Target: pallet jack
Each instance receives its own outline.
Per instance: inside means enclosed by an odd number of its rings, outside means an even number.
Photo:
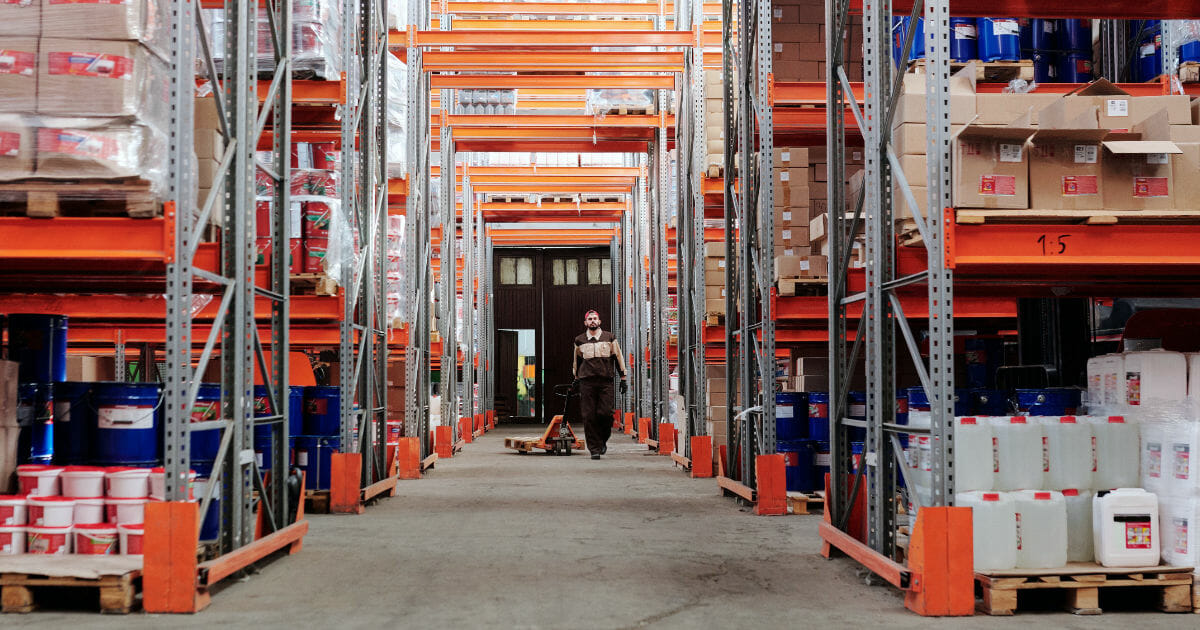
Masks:
[[[505,438],[505,448],[511,448],[523,455],[531,452],[535,449],[542,449],[553,455],[561,455],[570,456],[573,450],[579,451],[584,449],[584,440],[577,437],[566,418],[570,397],[576,394],[571,385],[557,385],[552,389],[555,395],[563,397],[564,401],[564,408],[561,414],[553,416],[548,426],[540,437],[523,437]]]

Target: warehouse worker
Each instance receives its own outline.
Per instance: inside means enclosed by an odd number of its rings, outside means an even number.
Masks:
[[[620,393],[625,394],[628,388],[626,371],[621,349],[613,334],[602,330],[599,313],[590,309],[585,315],[586,332],[576,337],[572,368],[575,379],[571,387],[581,393],[580,411],[583,420],[587,446],[594,461],[607,451],[606,443],[611,434],[613,419],[614,392],[613,387],[614,372],[620,372]]]

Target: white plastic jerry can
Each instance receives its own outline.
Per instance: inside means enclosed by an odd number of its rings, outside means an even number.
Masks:
[[[992,490],[995,484],[996,458],[993,436],[993,430],[986,418],[966,417],[957,417],[955,421],[955,432],[954,436],[955,448],[955,487],[963,492]]]
[[[1157,495],[1139,488],[1122,488],[1115,490],[1098,493],[1093,502],[1093,525],[1096,559],[1101,565],[1109,567],[1138,567],[1157,566],[1160,558],[1160,543],[1159,507]]]
[[[1092,440],[1093,450],[1093,478],[1090,487],[1099,490],[1108,490],[1123,487],[1135,487],[1139,485],[1140,469],[1139,464],[1141,443],[1138,425],[1129,421],[1123,416],[1089,416],[1081,418],[1091,426],[1093,434]]]
[[[1031,569],[1054,568],[1065,566],[1068,560],[1067,515],[1066,503],[1062,494],[1054,491],[1022,490],[1012,493],[1016,515],[1017,568]]]
[[[974,570],[979,571],[1013,569],[1017,564],[1016,514],[1013,501],[1009,493],[977,491],[957,493],[955,506],[972,508],[972,517]]]
[[[1094,543],[1094,535],[1092,529],[1092,505],[1095,494],[1091,490],[1065,489],[1062,492],[1066,503],[1068,532],[1067,530],[1067,554],[1069,562],[1095,562]]]
[[[1045,465],[1042,439],[1044,434],[1042,425],[1029,422],[1028,417],[1021,416],[991,418],[995,438],[996,460],[996,472],[995,489],[1006,491],[1043,488],[1044,483],[1044,471]]]
[[[1094,450],[1092,440],[1092,425],[1079,422],[1075,416],[1037,418],[1045,431],[1043,438],[1043,463],[1045,474],[1044,487],[1054,490],[1072,489],[1087,489],[1091,487],[1094,464]]]
[[[1126,403],[1130,405],[1141,405],[1148,401],[1181,401],[1186,398],[1188,381],[1186,357],[1182,353],[1158,349],[1154,350],[1127,352],[1124,357]]]

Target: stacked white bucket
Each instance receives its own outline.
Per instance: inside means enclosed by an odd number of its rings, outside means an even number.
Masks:
[[[1094,358],[1088,363],[1089,397],[1100,396],[1105,404],[1124,404],[1135,410],[1141,424],[1141,479],[1143,488],[1159,496],[1159,518],[1162,531],[1161,553],[1164,563],[1177,566],[1200,566],[1200,462],[1195,461],[1200,435],[1197,410],[1200,399],[1200,353],[1186,354],[1161,350],[1147,350]]]

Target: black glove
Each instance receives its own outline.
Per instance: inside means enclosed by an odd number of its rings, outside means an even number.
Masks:
[[[622,395],[627,394],[628,390],[628,383],[626,379],[621,379],[619,386],[620,392]]]

